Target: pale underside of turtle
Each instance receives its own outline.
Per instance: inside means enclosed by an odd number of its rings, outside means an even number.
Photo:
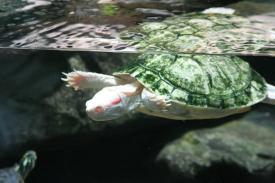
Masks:
[[[68,84],[76,89],[95,88],[102,89],[89,101],[86,104],[88,115],[95,120],[107,120],[117,118],[123,114],[132,111],[139,111],[150,115],[179,120],[192,119],[201,119],[218,118],[249,110],[250,106],[263,101],[268,103],[275,104],[275,89],[270,85],[266,84],[265,80],[242,59],[234,56],[222,56],[175,54],[143,54],[137,58],[135,62],[116,72],[111,76],[94,73],[90,73],[77,71],[66,74],[67,78],[64,79]],[[109,118],[105,116],[109,115],[115,115]],[[116,110],[117,104],[119,106]]]

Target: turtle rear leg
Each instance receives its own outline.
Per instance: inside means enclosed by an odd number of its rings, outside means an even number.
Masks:
[[[122,81],[114,76],[101,74],[92,72],[76,71],[72,71],[74,72],[67,73],[63,73],[65,77],[66,78],[62,78],[63,81],[67,82],[67,85],[65,86],[72,87],[76,90],[89,88],[100,89],[101,89],[107,86],[114,86],[118,85],[123,82]]]
[[[267,96],[265,100],[264,99],[263,103],[272,104],[270,105],[275,105],[275,86],[273,86],[269,84],[267,84]]]

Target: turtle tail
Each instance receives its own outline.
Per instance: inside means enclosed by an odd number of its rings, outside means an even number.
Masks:
[[[37,157],[35,152],[33,151],[27,151],[23,156],[20,161],[16,166],[16,172],[17,170],[20,175],[21,175],[24,180],[35,166],[36,161]]]
[[[269,84],[267,84],[267,96],[265,100],[264,99],[263,103],[272,104],[270,105],[275,105],[275,86],[273,86]]]

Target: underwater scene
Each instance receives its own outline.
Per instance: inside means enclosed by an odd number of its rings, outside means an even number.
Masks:
[[[68,0],[0,0],[0,170],[0,183],[73,183],[77,182],[112,183],[235,183],[241,182],[258,183],[275,183],[275,0]]]

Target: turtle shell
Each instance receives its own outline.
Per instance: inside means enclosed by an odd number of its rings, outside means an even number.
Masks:
[[[146,54],[140,55],[134,63],[123,68],[118,72],[113,74],[119,77],[129,75],[135,78],[148,89],[156,94],[164,96],[173,101],[183,105],[204,108],[209,107],[222,109],[231,108],[238,108],[247,107],[263,100],[267,94],[266,82],[258,73],[251,69],[250,65],[239,57],[233,56],[205,55],[173,54],[166,54]]]

